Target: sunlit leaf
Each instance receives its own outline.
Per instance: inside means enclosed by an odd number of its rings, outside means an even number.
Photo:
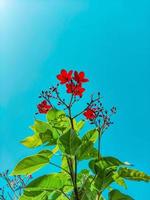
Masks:
[[[36,196],[33,192],[28,193],[26,192],[18,199],[21,200],[48,200],[48,192],[45,191],[41,193],[40,191],[38,195],[38,192]]]
[[[75,155],[75,154],[77,150],[81,144],[81,140],[80,139],[75,132],[72,129],[70,130],[64,134],[60,136],[59,141],[58,139],[58,144],[61,151],[62,149],[62,152],[70,155]]]
[[[118,172],[119,176],[120,176],[126,179],[136,181],[142,181],[149,182],[150,180],[150,176],[146,174],[145,173],[135,169],[121,168],[120,168]]]
[[[98,133],[97,129],[94,129],[89,131],[83,136],[82,141],[88,141],[95,142],[96,141],[98,137]]]
[[[38,121],[40,120],[35,120],[34,125],[30,128],[34,131],[34,135],[30,136],[26,138],[22,141],[21,142],[23,145],[29,148],[34,148],[39,146],[43,144],[51,145],[55,145],[57,142],[57,138],[58,140],[59,135],[58,131],[51,126],[51,125],[46,122]]]
[[[127,195],[122,193],[118,190],[113,190],[109,192],[109,200],[135,200],[133,198]]]
[[[73,122],[75,131],[78,133],[84,126],[85,122],[84,120],[80,120],[78,123],[74,118]]]
[[[54,121],[55,120],[60,119],[66,116],[64,111],[62,110],[52,109],[50,110],[49,110],[46,116],[47,120],[50,122]]]
[[[77,159],[80,160],[86,160],[97,157],[98,153],[97,149],[94,147],[92,142],[88,141],[89,142],[82,142],[82,143],[78,150],[76,156],[77,154]]]
[[[79,194],[81,200],[95,200],[97,195],[97,191],[92,187],[91,186],[91,180],[87,178],[86,179],[82,185],[79,191],[80,191]]]
[[[125,188],[126,190],[127,188],[127,186],[123,178],[119,176],[121,175],[118,174],[118,172],[114,172],[112,176],[113,180],[119,185]]]
[[[39,146],[42,145],[42,141],[40,137],[39,138],[39,134],[35,134],[33,135],[28,137],[21,141],[21,143],[25,146],[29,148],[34,148]]]
[[[67,176],[62,173],[59,173],[55,174],[50,174],[42,176],[32,181],[25,189],[27,191],[51,191],[58,190],[62,188],[67,185],[70,185],[70,181],[68,177],[69,176]]]
[[[40,151],[38,154],[31,156],[27,157],[20,161],[15,168],[12,173],[12,175],[27,175],[31,174],[48,164],[49,164],[49,159],[52,157],[53,153],[51,151],[47,150],[42,150],[44,151]]]

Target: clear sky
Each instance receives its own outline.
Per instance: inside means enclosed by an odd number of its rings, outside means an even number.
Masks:
[[[21,158],[31,154],[34,152],[25,148],[18,142],[32,133],[27,127],[33,123],[33,117],[38,101],[38,95],[43,88],[48,88],[55,80],[55,75],[63,68],[81,70],[85,71],[90,81],[87,87],[87,93],[100,90],[103,96],[106,106],[116,105],[118,109],[118,114],[114,119],[115,123],[104,136],[102,146],[104,155],[112,155],[117,157],[124,161],[128,161],[134,164],[136,167],[150,174],[150,132],[149,128],[150,114],[150,14],[150,1],[148,0],[86,0],[1,0],[0,3],[0,171],[8,168],[12,169]],[[137,200],[148,200],[150,197],[150,184],[133,182],[135,183],[129,183],[128,193]]]

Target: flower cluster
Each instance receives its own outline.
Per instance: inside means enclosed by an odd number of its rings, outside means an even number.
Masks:
[[[37,106],[39,113],[45,114],[53,107],[51,105],[47,104],[47,102],[48,101],[44,100],[39,104]]]
[[[92,120],[96,118],[96,109],[88,108],[87,108],[84,113],[84,115],[87,119]]]
[[[74,71],[74,74],[72,69],[68,72],[64,69],[60,71],[62,72],[61,73],[57,75],[57,78],[60,82],[60,84],[64,84],[66,85],[67,93],[69,93],[75,96],[77,96],[82,97],[83,93],[85,90],[86,89],[82,87],[82,84],[89,81],[85,76],[84,72],[80,72]]]
[[[65,85],[66,87],[66,92],[73,95],[74,99],[74,101],[72,103],[79,101],[76,98],[77,96],[81,98],[85,90],[86,89],[82,87],[84,83],[88,82],[89,80],[85,77],[85,73],[83,72],[79,72],[71,70],[67,72],[65,69],[62,69],[60,73],[60,74],[57,75],[57,79],[59,80],[61,85]],[[50,87],[49,91],[42,91],[41,95],[38,97],[44,99],[42,102],[37,105],[38,111],[38,113],[45,114],[52,108],[51,100],[53,99],[57,100],[58,103],[56,104],[60,105],[65,104],[65,100],[61,100],[59,96],[58,88],[59,84],[58,83],[56,87]]]
[[[52,99],[57,101],[57,105],[62,105],[66,108],[72,107],[72,106],[75,102],[79,101],[83,94],[85,90],[83,87],[83,84],[89,81],[85,76],[85,72],[81,72],[73,71],[74,70],[67,71],[63,68],[60,73],[60,74],[57,75],[57,79],[58,79],[60,83],[55,86],[51,87],[46,91],[42,91],[39,97],[44,99],[42,102],[37,105],[38,111],[38,113],[45,114],[53,107],[54,107],[52,103],[51,104]],[[89,103],[87,103],[87,107],[81,112],[79,114],[83,114],[86,119],[90,121],[91,124],[95,124],[97,126],[101,127],[101,129],[105,129],[109,127],[112,123],[110,118],[112,117],[110,116],[116,113],[116,108],[112,107],[109,112],[105,110],[102,104],[101,99],[100,93],[98,93],[96,98],[94,99],[93,94]],[[63,100],[60,96],[58,88],[61,85],[65,85],[67,93],[72,94],[71,102],[67,103],[66,102],[64,98]],[[80,116],[78,114],[74,117]]]
[[[116,114],[116,107],[113,107],[109,110],[111,111],[108,111],[104,108],[102,103],[101,100],[100,93],[98,93],[98,97],[94,99],[93,100],[93,96],[92,95],[90,103],[87,104],[87,108],[83,111],[83,114],[87,120],[89,120],[91,124],[94,124],[104,130],[105,129],[106,129],[112,124],[114,123],[111,120],[111,116],[114,114]]]

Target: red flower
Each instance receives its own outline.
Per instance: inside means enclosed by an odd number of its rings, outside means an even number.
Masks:
[[[41,113],[45,114],[50,110],[52,106],[47,104],[47,101],[45,100],[43,101],[39,104],[37,106],[39,113]]]
[[[74,71],[71,70],[68,72],[64,69],[60,71],[62,72],[58,75],[57,76],[58,81],[59,80],[61,84],[65,84],[69,82],[70,80],[71,82],[72,76],[72,72]]]
[[[86,78],[85,79],[85,75],[84,72],[79,72],[79,74],[76,70],[74,73],[74,77],[72,78],[78,83],[82,83],[90,81]]]
[[[88,108],[84,113],[83,113],[86,118],[90,120],[97,118],[96,117],[95,109]]]
[[[67,93],[72,93],[73,95],[82,97],[83,93],[85,90],[86,89],[82,88],[81,84],[77,85],[76,85],[73,83],[68,83],[70,84],[66,84],[67,89]]]

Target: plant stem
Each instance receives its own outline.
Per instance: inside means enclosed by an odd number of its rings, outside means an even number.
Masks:
[[[101,194],[101,192],[98,192],[98,196],[97,194],[96,200],[100,200]]]
[[[75,196],[76,200],[79,200],[78,192],[77,183],[77,158],[75,155],[74,159],[75,165],[75,173],[73,169],[73,177],[74,191]],[[72,95],[68,109],[69,113],[69,116],[71,124],[72,129],[74,130],[73,117],[72,119],[71,109],[71,105],[73,97],[73,95]]]
[[[18,198],[18,196],[15,191],[13,187],[11,185],[9,178],[8,179],[5,175],[5,179],[9,186],[12,191],[13,192],[16,199]]]
[[[68,107],[68,105],[64,102],[66,101],[63,101],[59,95],[58,91],[57,90],[56,88],[55,92],[58,99],[67,109]]]
[[[100,149],[101,151],[100,147],[101,149],[100,145],[101,141],[101,130],[99,126],[98,131],[98,160],[100,160],[101,156]]]
[[[75,197],[76,200],[79,200],[78,194],[77,183],[77,159],[75,156],[75,174],[74,171],[73,166],[73,162],[71,158],[66,157],[68,166],[69,168],[69,172],[70,170],[69,174],[71,178],[74,189],[74,193]],[[67,108],[69,113],[69,117],[71,124],[72,129],[74,130],[73,120],[71,111],[71,107],[73,98],[73,94],[72,93],[71,97],[69,105],[68,105],[63,101],[59,95],[58,91],[56,90],[55,90],[57,97],[62,104]]]
[[[66,193],[62,190],[60,190],[65,197],[70,200]]]

